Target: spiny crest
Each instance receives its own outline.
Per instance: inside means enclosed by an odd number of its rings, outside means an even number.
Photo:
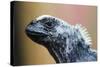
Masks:
[[[81,35],[87,44],[90,45],[92,44],[92,41],[90,35],[85,27],[80,24],[76,24],[75,28],[77,28],[80,32]]]

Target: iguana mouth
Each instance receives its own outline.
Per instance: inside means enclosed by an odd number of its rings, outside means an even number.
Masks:
[[[25,30],[27,31],[27,35],[32,36],[48,36],[42,33],[33,31],[32,32]]]

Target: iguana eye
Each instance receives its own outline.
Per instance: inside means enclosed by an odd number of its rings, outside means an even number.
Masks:
[[[54,26],[52,22],[45,22],[45,26],[49,28],[52,28]]]
[[[52,24],[53,23],[49,22],[44,23],[49,27],[53,26],[52,25]]]

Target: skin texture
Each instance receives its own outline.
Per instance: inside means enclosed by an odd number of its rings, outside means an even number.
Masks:
[[[52,16],[46,15],[42,15],[44,16],[41,16],[32,21],[27,26],[25,30],[25,32],[30,39],[35,42],[40,44],[48,49],[49,53],[52,55],[56,62],[56,63],[60,63],[75,62],[79,62],[92,61],[96,61],[97,59],[97,54],[95,50],[91,49],[90,45],[91,45],[90,39],[88,35],[87,37],[86,31],[83,30],[86,30],[82,28],[81,25],[74,25],[76,26],[68,24],[68,22],[66,22],[58,18]]]

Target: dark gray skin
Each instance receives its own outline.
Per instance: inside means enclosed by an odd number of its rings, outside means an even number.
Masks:
[[[83,37],[79,29],[79,28],[76,27],[71,25],[66,22],[52,16],[41,16],[43,17],[39,17],[39,18],[34,20],[29,24],[27,26],[25,30],[27,32],[25,32],[30,39],[35,42],[41,45],[42,45],[47,48],[49,52],[52,56],[55,59],[56,63],[60,63],[75,62],[79,62],[92,61],[96,61],[97,59],[97,53],[91,49],[90,44],[91,43],[86,42],[85,38],[83,38]]]

